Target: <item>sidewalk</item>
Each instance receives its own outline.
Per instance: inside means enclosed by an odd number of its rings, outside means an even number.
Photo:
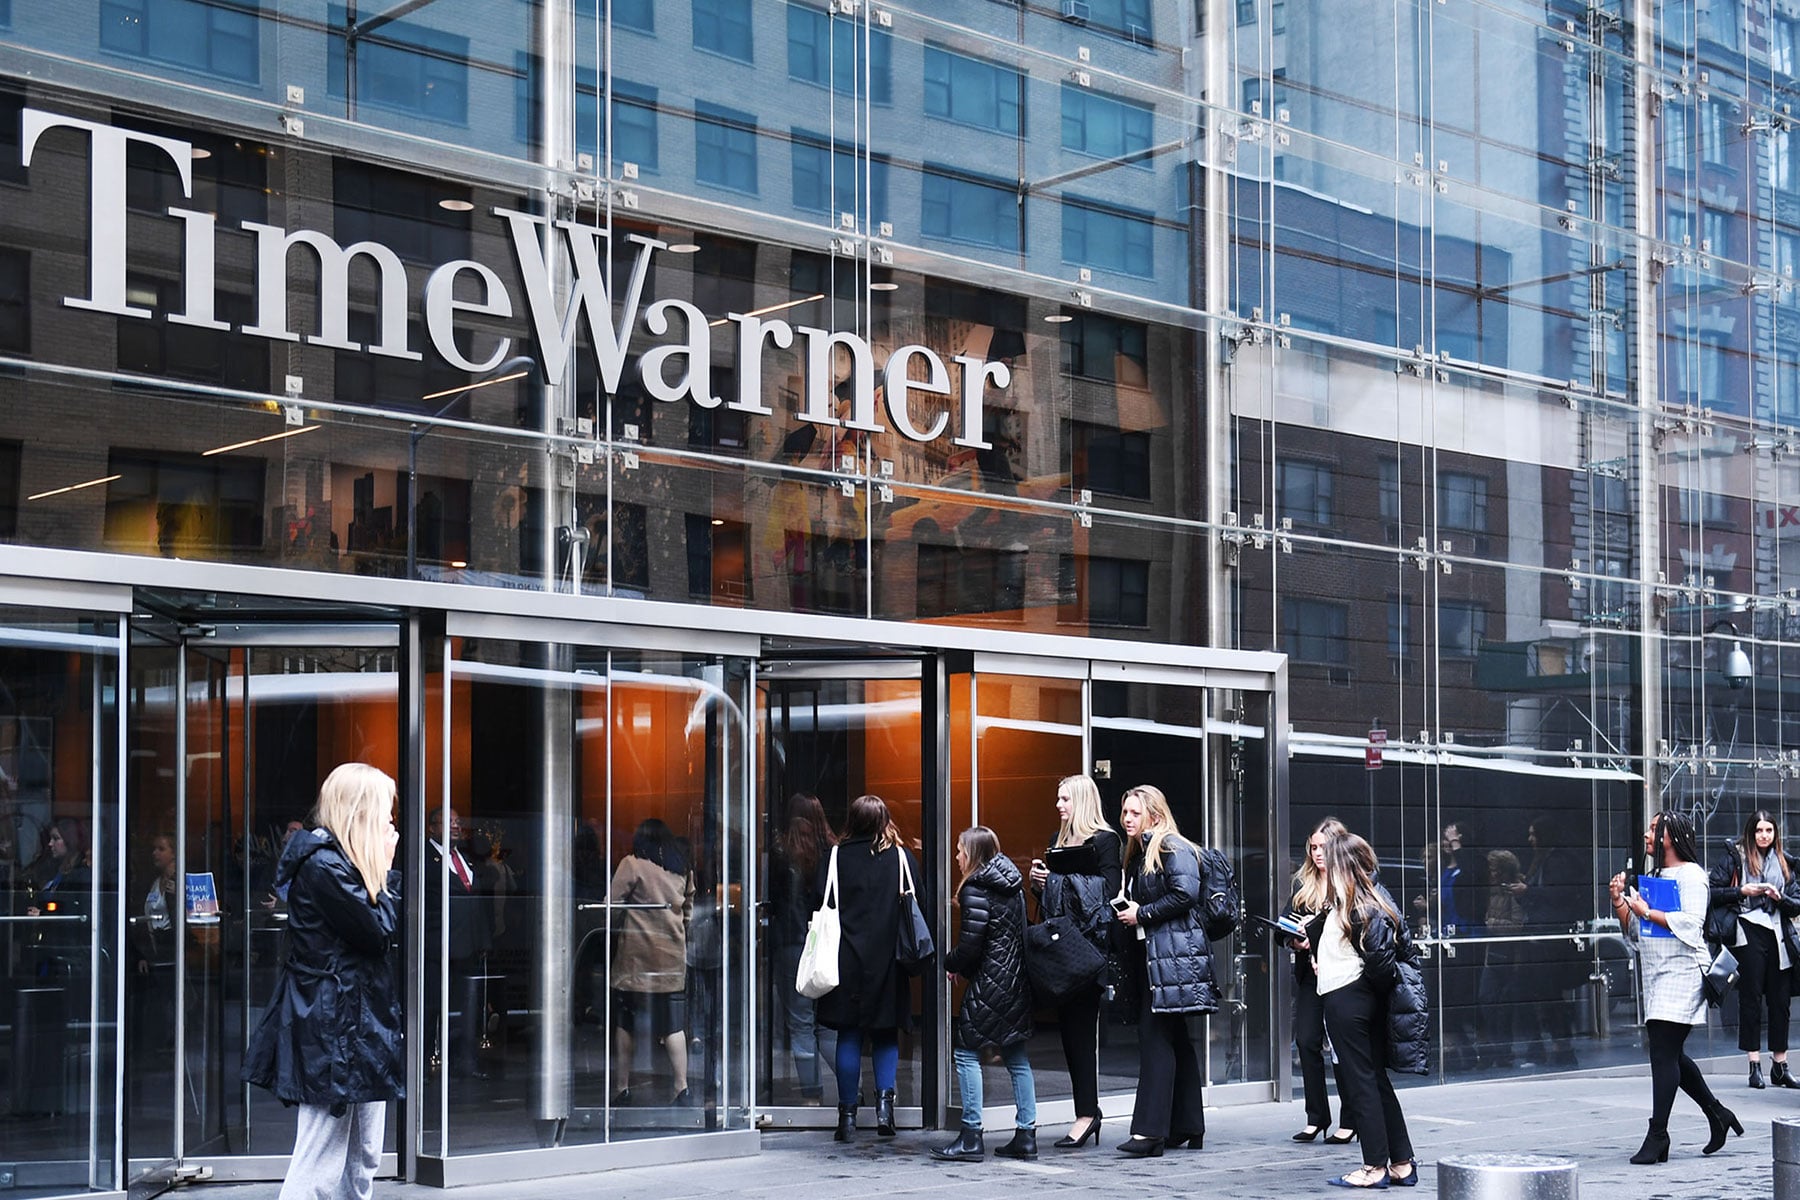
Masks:
[[[835,1145],[826,1132],[766,1133],[760,1157],[454,1189],[454,1200],[548,1200],[593,1194],[624,1200],[678,1200],[727,1196],[780,1198],[800,1190],[819,1196],[970,1198],[1016,1188],[1068,1197],[1163,1193],[1237,1200],[1280,1200],[1299,1195],[1348,1195],[1326,1185],[1326,1177],[1354,1169],[1361,1162],[1356,1148],[1294,1144],[1288,1137],[1304,1123],[1300,1104],[1296,1102],[1209,1110],[1206,1149],[1171,1151],[1163,1159],[1128,1160],[1111,1149],[1129,1133],[1126,1120],[1107,1121],[1099,1151],[1059,1152],[1048,1147],[1062,1129],[1045,1129],[1039,1161],[942,1165],[927,1158],[927,1148],[950,1140],[946,1132],[905,1132],[890,1141],[862,1131],[850,1145]],[[1633,1077],[1553,1077],[1404,1088],[1400,1095],[1421,1161],[1421,1186],[1396,1195],[1436,1196],[1435,1159],[1462,1152],[1529,1152],[1571,1157],[1580,1162],[1581,1193],[1590,1200],[1651,1196],[1659,1200],[1749,1200],[1771,1196],[1771,1118],[1800,1115],[1800,1092],[1748,1091],[1734,1064],[1732,1073],[1709,1075],[1709,1082],[1743,1122],[1746,1132],[1713,1157],[1701,1156],[1707,1124],[1688,1099],[1679,1096],[1671,1123],[1674,1145],[1668,1164],[1637,1168],[1626,1161],[1644,1135],[1648,1106],[1648,1069]],[[278,1185],[210,1185],[190,1190],[202,1200],[275,1200]],[[427,1200],[447,1192],[383,1181],[376,1186],[378,1200]]]

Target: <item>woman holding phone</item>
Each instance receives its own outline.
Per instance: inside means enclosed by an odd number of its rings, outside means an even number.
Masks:
[[[1103,816],[1099,791],[1091,777],[1074,774],[1059,781],[1055,807],[1061,822],[1053,845],[1031,865],[1030,882],[1038,896],[1041,919],[1066,916],[1104,954],[1115,918],[1109,901],[1121,891],[1122,841]],[[1098,979],[1065,998],[1058,1009],[1060,1039],[1070,1075],[1076,1119],[1067,1134],[1052,1144],[1059,1149],[1077,1149],[1091,1139],[1097,1143],[1101,1126],[1098,1085],[1098,1052],[1101,1004],[1106,981]]]
[[[1742,1122],[1713,1096],[1701,1072],[1684,1050],[1689,1033],[1707,1020],[1701,976],[1709,964],[1702,929],[1709,902],[1708,875],[1697,863],[1693,822],[1685,814],[1665,810],[1657,814],[1644,835],[1644,848],[1655,876],[1674,881],[1677,903],[1665,908],[1654,908],[1622,871],[1609,882],[1613,910],[1630,936],[1638,941],[1643,982],[1645,1029],[1651,1064],[1653,1106],[1645,1142],[1629,1161],[1643,1166],[1667,1161],[1671,1145],[1668,1123],[1677,1089],[1687,1093],[1707,1115],[1710,1137],[1702,1152],[1709,1155],[1723,1147],[1728,1129],[1742,1136]]]
[[[1760,1058],[1762,1016],[1765,1003],[1768,1011],[1768,1040],[1773,1063],[1767,1084],[1785,1088],[1800,1088],[1788,1065],[1791,986],[1789,973],[1797,958],[1793,917],[1800,914],[1800,895],[1788,896],[1797,869],[1794,860],[1784,852],[1773,814],[1763,809],[1752,813],[1739,840],[1730,844],[1709,872],[1710,910],[1724,909],[1736,915],[1724,944],[1732,949],[1740,965],[1739,990],[1739,1047],[1748,1054],[1749,1088],[1764,1089]]]
[[[1294,894],[1287,914],[1306,930],[1305,936],[1288,939],[1293,955],[1294,1000],[1293,1033],[1301,1064],[1307,1125],[1291,1137],[1294,1142],[1310,1143],[1331,1126],[1331,1110],[1325,1072],[1325,1047],[1326,1035],[1323,1005],[1318,991],[1315,950],[1329,908],[1326,897],[1325,848],[1328,838],[1349,831],[1336,817],[1327,817],[1315,827],[1308,839],[1306,854],[1295,877]],[[1356,1140],[1355,1125],[1344,1102],[1346,1092],[1341,1062],[1332,1064],[1339,1097],[1340,1116],[1338,1132],[1325,1137],[1329,1144],[1347,1144]]]
[[[1219,999],[1212,972],[1211,945],[1200,923],[1201,871],[1196,848],[1181,835],[1163,792],[1146,784],[1125,792],[1120,820],[1126,837],[1124,864],[1125,890],[1116,918],[1136,933],[1131,967],[1138,985],[1140,1016],[1138,1031],[1140,1073],[1130,1138],[1116,1148],[1133,1157],[1161,1157],[1166,1147],[1202,1148],[1204,1133],[1202,1078],[1187,1019],[1190,1014],[1216,1012]]]

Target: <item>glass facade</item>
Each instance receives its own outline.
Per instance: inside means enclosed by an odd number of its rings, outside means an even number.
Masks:
[[[41,1023],[44,987],[86,996],[55,1053],[63,1085],[14,1084],[11,1112],[46,1114],[58,1132],[0,1139],[22,1187],[111,1189],[184,1163],[280,1156],[284,1115],[235,1083],[235,1054],[272,981],[281,917],[258,876],[330,763],[359,756],[398,774],[407,811],[413,1100],[395,1119],[393,1169],[420,1178],[473,1178],[457,1159],[749,1131],[758,1115],[807,1124],[818,1048],[780,979],[789,947],[769,909],[791,797],[817,793],[830,820],[862,790],[889,796],[948,923],[949,836],[979,818],[1022,860],[1046,836],[1056,777],[1087,768],[1111,800],[1140,777],[1177,779],[1182,823],[1234,851],[1252,904],[1277,903],[1308,828],[1332,812],[1369,836],[1431,950],[1441,1076],[1636,1061],[1634,979],[1599,891],[1632,853],[1645,808],[1692,811],[1710,847],[1800,789],[1800,537],[1800,132],[1792,128],[1798,19],[1769,0],[1441,4],[1423,0],[963,0],[927,5],[759,0],[83,0],[0,0],[0,572],[119,586],[124,600],[1,594],[0,668],[18,728],[1,736],[11,1021]],[[619,868],[648,820],[662,821],[684,864],[682,1050],[618,979]],[[1241,938],[1226,987],[1253,1017],[1211,1022],[1211,1078],[1277,1093],[1286,1073],[1283,963]],[[75,944],[24,911],[54,871],[45,830],[61,818],[88,823],[91,911]],[[955,996],[920,983],[900,1102],[928,1121],[952,1102],[941,1035]],[[485,847],[487,949],[456,954],[446,812]],[[213,876],[221,914],[156,911],[151,898],[179,874]],[[1287,665],[1226,678],[1149,669],[1272,651]],[[460,629],[455,616],[515,602],[548,623]],[[1130,1041],[1107,1041],[1104,1077],[1129,1075]],[[622,623],[661,627],[661,640],[605,637]],[[973,638],[1021,655],[984,668]],[[15,1054],[14,1080],[50,1077]]]

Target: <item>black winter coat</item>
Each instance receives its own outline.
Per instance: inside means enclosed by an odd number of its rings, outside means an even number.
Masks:
[[[1351,914],[1348,932],[1351,945],[1359,951],[1363,965],[1363,977],[1377,995],[1386,999],[1388,1042],[1388,1070],[1414,1074],[1428,1074],[1430,1069],[1430,1031],[1429,1002],[1417,952],[1406,926],[1378,908]],[[1375,885],[1389,905],[1399,910],[1384,887]]]
[[[398,1099],[404,1096],[403,1020],[389,951],[399,943],[397,873],[389,873],[388,891],[370,905],[361,878],[329,832],[321,829],[295,833],[278,864],[276,882],[288,885],[287,958],[273,998],[251,1036],[243,1069],[243,1080],[269,1090],[285,1103],[327,1106],[341,1113],[341,1105]]]
[[[1709,910],[1724,907],[1741,914],[1751,905],[1765,902],[1748,900],[1740,893],[1746,869],[1736,841],[1727,844],[1722,853],[1716,857],[1709,871]],[[1768,903],[1779,916],[1779,923],[1791,963],[1800,963],[1800,931],[1794,920],[1800,917],[1800,861],[1784,853],[1788,868],[1788,883],[1780,900]]]
[[[1027,1041],[1033,1032],[1030,986],[1024,970],[1024,935],[1026,916],[1021,874],[1011,860],[1000,855],[981,867],[963,884],[957,897],[962,919],[959,941],[945,957],[945,969],[970,980],[960,1008],[954,1036],[959,1044],[975,1051],[987,1046],[1005,1047]]]
[[[918,864],[909,851],[895,847],[876,853],[871,838],[848,840],[838,846],[840,923],[839,986],[816,1001],[816,1018],[821,1025],[835,1030],[888,1029],[910,1025],[911,1008],[908,978],[895,961],[899,914],[900,855],[905,853],[916,889],[921,881]],[[823,896],[830,858],[828,853],[821,861],[816,881],[816,893]]]
[[[1150,992],[1150,1007],[1156,1013],[1211,1013],[1218,1009],[1218,990],[1213,977],[1211,943],[1201,928],[1199,908],[1202,884],[1198,857],[1192,846],[1177,837],[1165,838],[1160,870],[1146,873],[1142,850],[1134,857],[1127,882],[1127,895],[1139,905],[1138,924],[1144,931],[1145,976]],[[1150,835],[1140,835],[1145,844]]]
[[[1105,952],[1116,917],[1110,902],[1120,891],[1122,841],[1111,829],[1101,829],[1078,845],[1048,849],[1044,861],[1049,872],[1039,901],[1042,919],[1064,916],[1070,919],[1096,947]]]

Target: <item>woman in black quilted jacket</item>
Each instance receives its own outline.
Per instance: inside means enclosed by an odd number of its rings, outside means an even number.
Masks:
[[[1131,1156],[1162,1156],[1165,1147],[1201,1148],[1204,1134],[1202,1081],[1197,1052],[1190,1035],[1187,1015],[1217,1011],[1218,995],[1212,972],[1211,945],[1200,922],[1201,870],[1196,848],[1181,836],[1162,791],[1146,784],[1125,792],[1120,821],[1125,834],[1125,902],[1117,918],[1134,932],[1133,970],[1138,980],[1140,1073],[1130,1138],[1117,1149]]]
[[[975,826],[960,834],[956,858],[963,877],[957,893],[962,922],[958,944],[944,957],[947,975],[968,979],[955,1027],[953,1056],[961,1100],[962,1125],[957,1140],[931,1152],[940,1161],[975,1161],[985,1157],[982,1122],[983,1098],[981,1051],[990,1046],[998,1050],[1011,1077],[1016,1111],[1013,1140],[995,1149],[997,1155],[1028,1160],[1037,1158],[1035,1083],[1025,1048],[1032,1031],[1030,986],[1023,965],[1026,914],[1020,873],[1011,860],[1003,855],[996,835],[986,826]]]
[[[1345,1091],[1343,1103],[1356,1113],[1364,1165],[1358,1171],[1329,1180],[1332,1185],[1355,1188],[1417,1186],[1418,1170],[1405,1119],[1387,1072],[1391,1066],[1412,1072],[1422,1061],[1424,1049],[1423,991],[1397,906],[1383,887],[1374,881],[1375,855],[1366,840],[1346,831],[1328,836],[1325,845],[1326,900],[1331,909],[1314,947],[1318,992],[1323,1001],[1326,1026],[1339,1057]]]

